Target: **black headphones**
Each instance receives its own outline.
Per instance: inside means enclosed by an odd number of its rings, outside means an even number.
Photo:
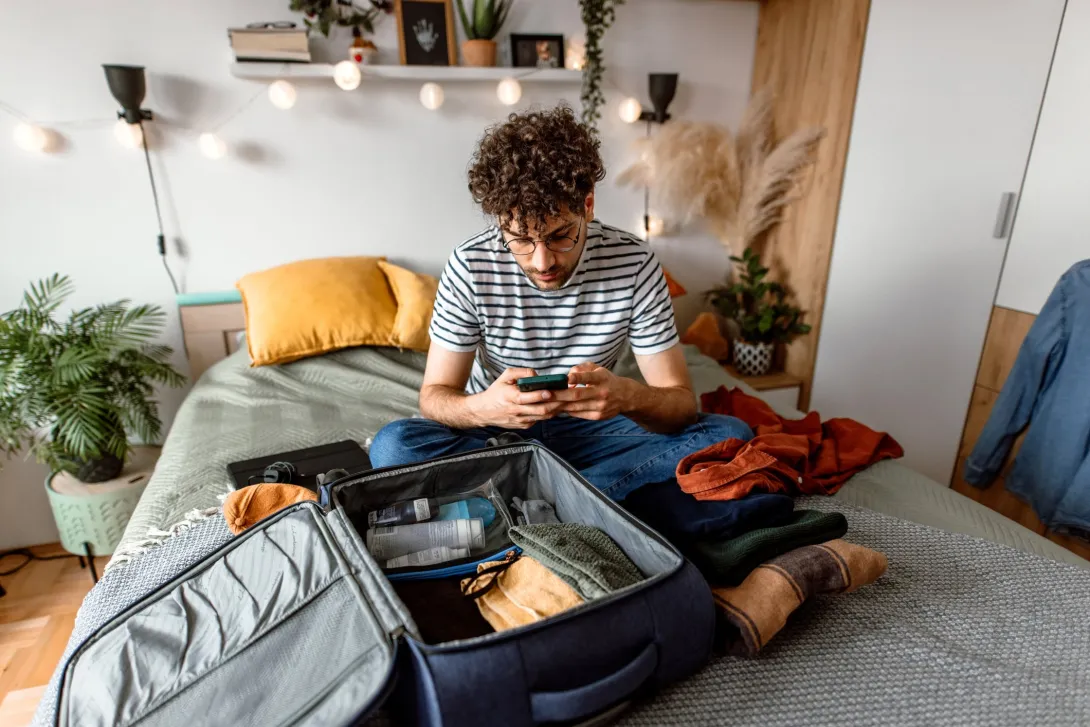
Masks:
[[[283,461],[278,461],[271,464],[265,468],[262,474],[258,475],[252,475],[248,480],[248,484],[254,484],[258,482],[267,483],[294,483],[298,475],[298,471],[292,463]]]

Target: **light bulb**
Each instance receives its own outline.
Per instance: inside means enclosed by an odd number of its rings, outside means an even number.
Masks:
[[[142,129],[139,124],[130,124],[123,119],[119,119],[114,126],[114,134],[115,138],[123,147],[132,149],[139,148],[144,144],[144,137]]]
[[[505,78],[498,83],[497,90],[497,96],[503,105],[510,106],[516,105],[522,96],[522,88],[520,82],[514,78]]]
[[[274,82],[269,85],[268,92],[269,100],[276,108],[284,110],[290,109],[296,104],[297,94],[295,87],[289,82],[281,79]]]
[[[217,160],[224,157],[227,150],[227,146],[223,139],[213,133],[203,133],[199,136],[198,145],[202,155],[211,160]]]
[[[362,78],[362,73],[358,65],[354,62],[350,60],[344,60],[335,65],[333,71],[333,77],[337,86],[344,90],[349,91],[356,89],[360,85]]]
[[[571,39],[566,43],[565,54],[565,67],[569,70],[583,70],[585,66],[585,41],[578,39]]]
[[[642,106],[639,100],[633,97],[630,97],[623,100],[619,108],[619,115],[622,121],[629,124],[634,123],[639,120],[642,113]]]
[[[427,82],[421,87],[420,94],[420,101],[425,108],[429,110],[437,110],[443,105],[444,99],[444,92],[442,86],[433,82]]]
[[[21,149],[30,152],[40,152],[45,151],[49,143],[49,133],[41,127],[25,123],[19,123],[15,127],[13,136],[15,144]]]
[[[648,220],[647,232],[649,236],[656,237],[662,236],[665,230],[665,222],[663,218],[657,216],[651,215]]]

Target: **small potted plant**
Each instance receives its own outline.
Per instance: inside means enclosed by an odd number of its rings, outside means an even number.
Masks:
[[[172,348],[154,342],[164,326],[165,314],[157,305],[132,306],[125,300],[72,311],[64,321],[54,315],[75,288],[66,276],[55,275],[31,285],[19,307],[0,315],[0,453],[13,454],[26,447],[54,473],[65,471],[88,483],[110,480],[118,475],[131,448],[128,435],[131,431],[144,442],[154,442],[162,431],[156,403],[152,398],[155,383],[178,388],[186,379],[168,363]]]
[[[515,0],[473,0],[472,15],[467,14],[463,0],[457,0],[458,11],[467,39],[461,46],[466,65],[476,67],[490,67],[496,65],[496,43],[494,39],[505,22]]]
[[[787,290],[779,283],[766,280],[769,270],[761,264],[759,256],[752,248],[746,248],[741,257],[732,255],[731,259],[736,265],[737,277],[734,283],[713,289],[707,293],[707,299],[722,315],[734,321],[739,329],[733,343],[733,358],[735,367],[742,375],[751,376],[763,375],[770,369],[776,344],[790,342],[795,336],[809,333],[811,326],[801,322],[802,310],[787,302]]]

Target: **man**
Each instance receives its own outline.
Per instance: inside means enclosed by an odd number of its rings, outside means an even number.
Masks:
[[[430,331],[432,340],[419,402],[422,418],[395,421],[377,433],[369,454],[376,467],[410,463],[481,448],[492,438],[511,432],[538,441],[564,459],[613,500],[644,484],[671,478],[681,457],[727,438],[751,438],[749,426],[732,417],[699,414],[680,346],[664,274],[647,243],[594,219],[594,185],[606,176],[597,138],[565,105],[555,109],[517,114],[485,132],[468,171],[471,196],[497,224],[457,247],[440,280]],[[567,373],[569,389],[521,393],[515,384],[518,377]],[[611,371],[630,344],[646,385]]]

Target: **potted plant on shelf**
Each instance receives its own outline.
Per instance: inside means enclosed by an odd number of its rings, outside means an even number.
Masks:
[[[787,301],[787,291],[783,285],[766,279],[770,270],[761,264],[759,256],[752,248],[746,248],[741,257],[732,255],[731,259],[737,266],[737,278],[734,283],[713,289],[707,293],[708,301],[724,316],[734,321],[739,329],[733,343],[733,356],[735,368],[743,375],[754,376],[765,374],[770,369],[776,344],[789,342],[796,336],[808,333],[812,326],[801,322],[803,311]]]
[[[162,426],[153,397],[155,383],[178,388],[186,379],[168,363],[172,348],[154,342],[161,331],[166,315],[157,305],[132,306],[125,300],[72,311],[64,321],[54,315],[75,287],[67,277],[56,275],[30,285],[19,307],[0,315],[0,453],[13,454],[27,445],[38,460],[50,466],[53,473],[68,472],[88,483],[110,480],[118,475],[131,448],[129,431],[147,443],[158,439]]]
[[[462,51],[466,65],[474,67],[491,67],[496,65],[496,47],[495,38],[506,20],[514,0],[473,0],[472,15],[467,14],[463,0],[457,0],[459,15],[468,40],[462,43]]]

